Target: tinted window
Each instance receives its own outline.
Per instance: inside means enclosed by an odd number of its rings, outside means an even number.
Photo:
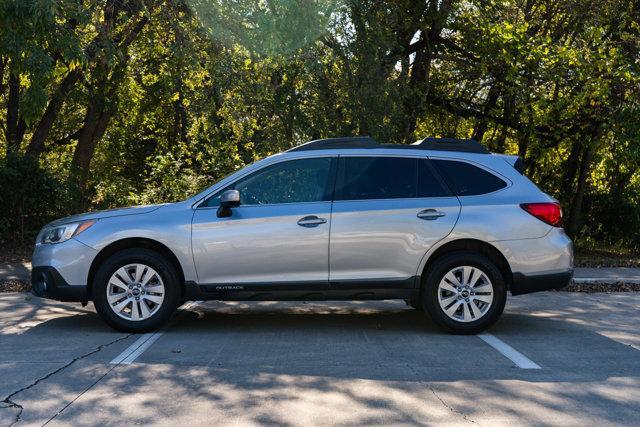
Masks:
[[[403,198],[428,197],[444,196],[445,192],[422,159],[393,157],[343,157],[340,162],[338,184],[335,199],[342,200],[384,199]]]
[[[229,189],[236,189],[240,191],[241,199],[241,204],[252,205],[291,203],[312,202],[326,200],[326,190],[330,172],[331,158],[313,158],[287,161],[278,163],[264,168],[239,180],[233,184],[220,191],[206,202],[206,207],[219,206],[219,195]]]
[[[440,181],[434,174],[431,167],[427,163],[427,159],[421,159],[418,163],[418,197],[440,197],[449,196],[450,192],[444,189]]]
[[[480,168],[465,162],[442,160],[432,160],[451,188],[458,196],[465,196],[476,195],[489,193],[503,188],[507,185],[503,180],[492,174]]]

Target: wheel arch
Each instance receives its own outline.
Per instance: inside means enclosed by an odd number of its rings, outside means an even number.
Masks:
[[[456,239],[445,243],[440,246],[428,256],[424,267],[420,270],[422,279],[426,277],[429,268],[437,259],[448,253],[464,251],[469,251],[479,253],[485,256],[495,263],[501,272],[505,280],[508,290],[511,290],[513,279],[513,274],[510,266],[507,260],[500,250],[489,243],[475,239]],[[423,279],[420,284],[422,286]]]
[[[134,238],[127,238],[115,241],[101,249],[93,260],[89,270],[87,281],[87,298],[91,299],[94,277],[101,263],[114,254],[125,249],[142,248],[154,251],[163,256],[173,265],[180,280],[181,293],[184,297],[185,289],[185,278],[183,269],[178,259],[172,251],[165,245],[153,239],[136,237]]]

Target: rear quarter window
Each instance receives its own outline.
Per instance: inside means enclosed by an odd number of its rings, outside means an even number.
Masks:
[[[432,159],[433,163],[441,174],[453,192],[459,196],[468,196],[486,194],[499,190],[506,187],[507,183],[503,180],[495,175],[483,169],[466,162],[450,160],[444,160]]]

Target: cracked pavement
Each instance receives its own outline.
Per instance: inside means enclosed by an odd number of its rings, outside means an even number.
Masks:
[[[13,425],[21,421],[21,417],[24,407],[12,400],[13,397],[36,386],[41,382],[46,380],[57,374],[70,366],[79,360],[86,358],[96,353],[109,346],[125,339],[129,338],[131,334],[114,340],[105,344],[100,344],[94,349],[82,355],[75,357],[61,367],[57,368],[40,378],[38,378],[32,383],[13,392],[5,398],[2,402],[8,405],[3,408],[13,408],[18,411],[14,421],[10,424]],[[49,421],[55,417],[55,415],[49,420]]]
[[[640,410],[640,293],[588,294],[550,292],[510,298],[503,319],[490,332],[541,366],[539,370],[518,369],[511,361],[477,337],[451,336],[439,333],[428,319],[400,302],[238,303],[205,302],[182,315],[131,364],[109,364],[140,337],[114,332],[102,323],[90,306],[45,301],[26,294],[0,294],[0,425],[97,425],[152,424],[156,425],[255,424],[453,424],[457,425],[548,424],[636,424]]]

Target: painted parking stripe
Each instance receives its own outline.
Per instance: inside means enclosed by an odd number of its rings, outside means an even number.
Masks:
[[[163,335],[169,327],[165,327],[160,331],[153,333],[145,333],[131,345],[111,361],[110,364],[117,365],[121,364],[126,365],[133,363],[139,356]],[[180,310],[187,310],[196,306],[201,302],[199,301],[187,303],[180,307]],[[174,320],[178,317],[177,315]]]
[[[488,333],[483,333],[476,335],[481,339],[513,362],[518,367],[522,369],[541,369],[540,366],[495,336]]]
[[[118,355],[109,363],[112,365],[121,365],[119,364],[127,365],[131,363],[135,358],[132,359],[132,355],[136,353],[141,349],[143,351],[157,340],[164,332],[154,332],[156,333],[144,334],[139,338],[124,351]]]

